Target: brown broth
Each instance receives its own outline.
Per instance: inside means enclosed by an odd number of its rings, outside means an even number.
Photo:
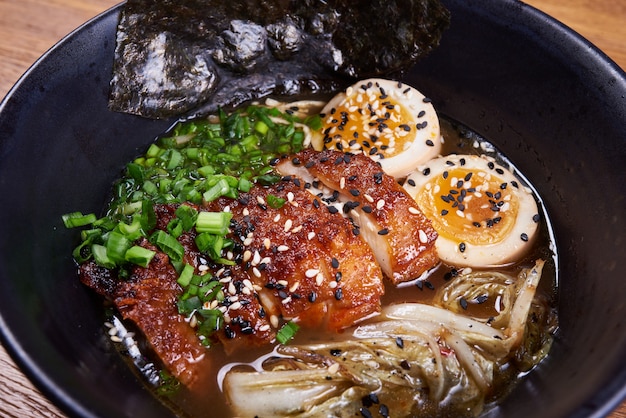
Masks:
[[[181,386],[176,393],[168,395],[158,395],[166,405],[182,416],[211,416],[228,417],[232,414],[218,385],[221,368],[235,364],[252,363],[260,357],[272,352],[272,346],[242,350],[228,356],[218,344],[209,349],[209,353],[213,367],[206,381],[196,386],[202,390],[193,392]],[[536,260],[540,258],[546,261],[536,298],[543,301],[548,306],[551,317],[546,320],[546,326],[555,327],[555,316],[552,308],[555,304],[556,274],[556,257],[549,227],[549,221],[539,201],[539,207],[542,219],[539,236],[530,252],[517,263],[494,269],[515,277],[521,269],[532,266]],[[441,264],[424,278],[396,287],[386,283],[386,293],[382,299],[383,306],[401,302],[432,303],[437,290],[451,280],[457,271],[454,267]],[[473,132],[449,120],[441,118],[441,131],[446,140],[442,154],[487,154],[508,165],[508,160],[496,151],[493,146]],[[488,400],[494,401],[510,391],[523,372],[508,363],[496,370],[495,380],[499,386]],[[340,340],[349,334],[331,334],[312,329],[301,329],[290,344],[308,344]],[[468,303],[467,312],[479,317],[488,318],[496,313],[495,305],[499,302],[489,300],[482,304]],[[155,368],[148,368],[153,375]]]

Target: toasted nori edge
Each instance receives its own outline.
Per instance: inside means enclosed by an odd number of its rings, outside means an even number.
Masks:
[[[449,24],[450,12],[437,0],[274,0],[184,0],[128,0],[120,15],[109,103],[109,109],[154,118],[180,116],[191,111],[196,115],[209,113],[220,107],[231,107],[272,94],[282,96],[328,93],[344,87],[355,79],[397,73],[409,67],[436,47]]]

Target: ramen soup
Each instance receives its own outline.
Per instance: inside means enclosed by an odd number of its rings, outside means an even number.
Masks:
[[[66,225],[83,227],[82,242],[73,254],[79,264],[81,281],[105,297],[108,316],[104,331],[145,382],[174,411],[183,416],[265,417],[280,416],[476,416],[493,406],[548,354],[557,323],[554,305],[557,260],[549,220],[539,198],[525,178],[496,147],[472,131],[437,114],[429,100],[413,87],[392,80],[370,79],[357,83],[327,102],[282,103],[272,100],[206,118],[179,122],[126,167],[122,178],[116,182],[106,216],[67,214]]]

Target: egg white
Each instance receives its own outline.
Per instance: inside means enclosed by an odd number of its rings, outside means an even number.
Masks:
[[[451,265],[476,267],[499,266],[519,260],[530,247],[537,233],[539,217],[537,204],[531,192],[511,171],[495,162],[492,157],[471,155],[450,155],[436,158],[421,166],[407,177],[404,187],[432,222],[439,235],[436,242],[436,247],[441,260]]]
[[[321,113],[324,126],[324,135],[314,140],[313,147],[318,150],[327,149],[338,149],[355,153],[362,152],[381,164],[382,169],[388,174],[397,178],[403,178],[421,164],[440,154],[442,141],[438,117],[434,108],[428,99],[415,88],[397,81],[374,78],[360,81],[338,94],[326,104]],[[341,126],[342,117],[350,118],[351,124],[345,129]],[[383,138],[377,143],[372,141],[372,137]],[[346,111],[345,117],[341,111]],[[381,148],[380,143],[386,144]]]

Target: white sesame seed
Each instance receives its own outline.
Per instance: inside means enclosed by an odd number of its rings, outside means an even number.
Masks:
[[[316,233],[312,231],[310,232],[309,232],[307,236],[308,240],[312,240],[316,235]]]
[[[197,325],[197,319],[195,315],[193,316],[192,316],[189,322],[189,325],[193,328],[195,328]]]
[[[117,328],[113,327],[109,329],[108,333],[110,336],[115,335],[119,332],[118,331]]]
[[[373,196],[372,198],[369,194],[365,194],[362,196],[364,196],[366,200],[370,203],[373,203],[374,201]]]
[[[244,216],[249,216],[250,212],[249,212],[248,208],[244,208],[242,212]]]
[[[257,267],[253,267],[253,269],[252,270],[255,277],[260,278],[261,276],[261,274]]]
[[[287,221],[285,221],[284,228],[284,232],[289,232],[293,225],[293,221],[291,219],[287,219]]]
[[[269,238],[265,238],[263,242],[264,247],[268,250],[269,250],[271,246],[271,242]]]
[[[308,278],[312,278],[316,276],[320,271],[319,269],[308,269],[307,271],[306,269],[305,276]]]
[[[243,245],[246,246],[250,246],[252,243],[253,242],[253,238],[249,237],[247,238],[243,241]]]
[[[457,210],[456,213],[456,215],[462,218],[465,218],[465,213],[463,211],[459,210]]]
[[[302,224],[301,226],[300,224],[299,226],[292,228],[291,232],[293,233],[297,233],[301,231],[303,228]]]
[[[269,256],[265,256],[267,257],[262,258],[260,262],[260,264],[269,264],[271,262],[271,258]]]
[[[376,207],[378,210],[382,209],[385,205],[385,201],[382,199],[381,199],[377,201],[376,206]]]
[[[249,288],[245,287],[243,288],[242,288],[241,292],[245,295],[250,295],[252,292]]]
[[[230,277],[227,277],[220,279],[219,282],[224,284],[227,283],[231,282],[232,278]]]
[[[234,295],[235,295],[237,291],[236,288],[232,282],[230,282],[228,288],[228,290],[229,294]]]
[[[259,331],[264,332],[269,330],[270,329],[270,325],[268,324],[265,324],[261,325],[258,329]]]
[[[324,277],[322,273],[318,273],[315,278],[316,278],[316,284],[319,286],[323,283],[324,279]]]
[[[116,335],[112,335],[114,336],[110,336],[110,340],[114,342],[122,342],[122,339]]]
[[[418,209],[414,207],[410,206],[408,210],[410,214],[415,214],[415,215],[420,213]]]
[[[240,302],[236,302],[232,304],[229,307],[230,310],[236,310],[240,309],[242,305],[241,304]]]
[[[287,195],[287,199],[290,203],[291,202],[294,200],[294,196],[293,192],[288,192]]]
[[[253,257],[251,262],[253,266],[255,266],[259,264],[261,260],[261,258],[260,254],[258,250],[257,249],[254,253]]]
[[[287,286],[289,284],[288,281],[283,279],[284,280],[278,280],[277,283],[278,284],[282,286]]]
[[[334,374],[338,372],[340,367],[339,363],[334,363],[329,367],[328,368],[328,373],[330,374]]]
[[[345,177],[341,177],[340,180],[340,189],[344,189],[345,187],[346,180]]]
[[[252,256],[252,252],[249,250],[245,250],[243,254],[243,261],[246,262],[250,260]]]
[[[279,324],[279,320],[278,316],[274,315],[271,315],[270,318],[270,324],[275,328],[277,328]]]
[[[422,243],[426,243],[428,242],[428,238],[426,233],[422,230],[420,229],[418,232],[420,242]]]
[[[198,266],[199,273],[200,272],[205,272],[209,270],[209,267],[206,265],[202,265]]]
[[[289,249],[290,248],[286,245],[281,245],[277,247],[277,251],[282,252],[288,251]]]
[[[265,200],[261,196],[257,196],[257,202],[260,204],[264,205],[266,204]]]
[[[282,304],[286,304],[290,303],[292,299],[291,296],[289,296],[281,300]]]
[[[332,281],[329,283],[329,287],[332,289],[336,288],[337,287],[337,283],[336,281]]]
[[[280,213],[278,213],[273,219],[274,222],[278,222],[279,221],[281,217]]]
[[[295,282],[289,289],[290,292],[293,293],[299,288],[300,284],[300,282]]]

